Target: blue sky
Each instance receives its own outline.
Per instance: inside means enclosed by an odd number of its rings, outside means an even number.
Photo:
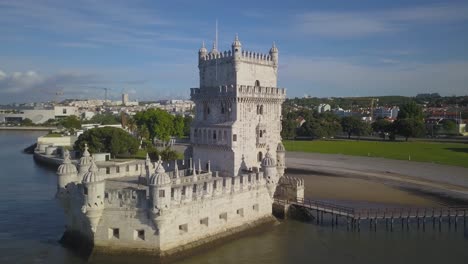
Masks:
[[[152,100],[171,98],[189,98],[189,88],[198,86],[197,52],[204,39],[210,48],[214,37],[215,19],[219,21],[219,50],[228,50],[237,32],[244,49],[267,53],[274,40],[280,51],[279,86],[288,88],[288,97],[300,97],[306,94],[319,97],[338,96],[410,95],[426,92],[438,92],[443,95],[468,95],[468,1],[395,0],[391,1],[354,1],[350,0],[302,1],[178,1],[44,1],[0,0],[0,103],[50,100],[56,91],[63,90],[65,98],[82,98],[103,97],[104,93],[99,87],[109,87],[111,96],[115,98],[123,91],[130,93],[131,99]]]

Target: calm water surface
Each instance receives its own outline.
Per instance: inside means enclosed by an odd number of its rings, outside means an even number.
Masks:
[[[374,233],[363,227],[361,232],[347,232],[345,226],[335,230],[330,226],[322,226],[294,221],[286,221],[266,232],[244,237],[199,253],[178,263],[335,263],[465,263],[468,258],[468,231],[461,229],[449,231],[447,226],[440,232],[427,227],[426,232],[416,231],[414,225],[409,232],[405,231],[386,232],[383,225]],[[0,131],[0,203],[0,263],[87,263],[88,259],[62,247],[58,242],[64,230],[64,219],[62,210],[54,198],[56,180],[54,171],[34,163],[31,155],[22,154],[21,150],[33,142],[42,132],[22,132]],[[353,198],[358,201],[389,202],[396,201],[401,204],[430,205],[436,202],[378,184],[357,180],[318,176],[307,176],[306,183],[309,189],[307,195],[322,199],[337,200],[344,200]],[[93,263],[152,263],[152,258],[132,256],[124,257],[99,256],[90,258]]]

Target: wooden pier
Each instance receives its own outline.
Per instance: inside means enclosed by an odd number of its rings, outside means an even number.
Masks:
[[[449,229],[453,225],[455,229],[462,224],[464,229],[466,226],[468,207],[456,206],[421,208],[409,207],[391,208],[387,207],[379,208],[355,208],[304,198],[306,199],[299,199],[293,200],[274,199],[276,204],[287,206],[295,206],[305,209],[318,225],[324,223],[324,215],[328,215],[328,221],[333,226],[337,226],[341,221],[338,219],[344,219],[348,229],[360,231],[363,222],[368,223],[371,229],[376,229],[378,224],[384,222],[387,230],[393,231],[395,224],[401,224],[402,230],[405,226],[409,230],[410,224],[415,223],[418,229],[421,227],[425,230],[426,226],[432,224],[433,229],[437,227],[440,229],[443,223],[448,224]]]

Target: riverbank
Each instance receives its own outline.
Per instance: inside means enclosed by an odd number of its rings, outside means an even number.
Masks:
[[[32,126],[0,126],[0,130],[21,131],[50,131],[55,130],[58,128],[56,127],[50,127]]]
[[[324,176],[342,179],[335,183],[337,188],[334,191],[338,193],[345,192],[354,194],[342,197],[343,198],[353,198],[353,196],[361,196],[363,190],[357,192],[350,189],[339,189],[340,181],[346,181],[346,179],[358,179],[362,181],[360,184],[365,185],[371,182],[382,184],[408,192],[437,197],[439,201],[445,201],[448,203],[462,203],[468,200],[468,168],[427,163],[392,160],[381,158],[358,157],[332,154],[302,153],[296,152],[287,152],[287,169],[286,174],[303,177],[305,181],[306,196],[312,190],[311,196],[314,192],[321,191],[314,188],[314,181],[318,179],[311,176]],[[373,192],[377,186],[369,186],[367,192]],[[392,199],[388,199],[380,202],[388,202]],[[328,179],[327,184],[331,184]]]

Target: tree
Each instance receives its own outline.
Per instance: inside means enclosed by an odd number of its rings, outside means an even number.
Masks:
[[[147,109],[149,110],[139,112],[135,115],[135,119],[138,127],[145,125],[147,127],[151,141],[153,142],[155,137],[160,140],[164,142],[168,142],[173,134],[174,130],[173,116],[163,110],[159,109]]]
[[[131,117],[127,117],[126,120],[126,127],[131,134],[134,134],[135,130],[136,132],[137,127],[135,119]]]
[[[157,160],[161,155],[161,159],[165,161],[168,161],[175,160],[179,159],[179,154],[175,151],[169,148],[166,148],[161,151],[154,147],[151,147],[147,148],[148,155],[149,155],[151,160]]]
[[[378,133],[385,141],[386,133],[391,133],[393,128],[392,124],[389,120],[381,118],[379,119],[378,119],[373,123],[371,124],[372,130],[376,133]]]
[[[284,139],[288,139],[295,138],[297,133],[297,128],[296,121],[293,119],[286,119],[286,118],[282,120],[282,124],[281,137]]]
[[[178,137],[182,137],[184,134],[184,117],[180,115],[178,115],[173,118],[173,130],[172,135]]]
[[[370,131],[370,126],[365,122],[361,120],[357,117],[351,116],[347,116],[349,117],[343,117],[341,120],[341,126],[344,132],[348,134],[348,139],[350,139],[353,134],[359,137],[365,135],[367,135]]]
[[[458,134],[458,131],[456,122],[453,120],[447,119],[443,119],[440,124],[443,131],[443,133],[450,135]]]
[[[80,129],[81,127],[81,122],[79,118],[78,120],[78,117],[74,115],[70,115],[72,116],[68,116],[63,119],[62,118],[59,122],[60,126],[61,124],[64,128],[69,129]]]
[[[421,120],[421,122],[424,118],[422,107],[417,104],[416,102],[412,101],[407,103],[400,106],[398,115],[398,119],[404,119],[411,118],[417,120]]]
[[[184,117],[184,130],[183,128],[184,132],[184,136],[189,137],[190,137],[190,130],[191,124],[193,120],[192,116],[189,115]]]
[[[97,114],[95,115],[88,121],[85,123],[94,123],[103,125],[107,125],[120,124],[121,122],[119,116],[108,113],[104,114]]]
[[[84,144],[87,143],[89,148],[91,152],[109,152],[114,156],[118,154],[135,154],[139,147],[139,142],[135,138],[125,131],[119,128],[109,127],[105,127],[101,128],[96,128],[85,131],[82,135],[81,134],[75,143],[74,149],[82,151],[84,150]]]
[[[33,126],[34,124],[32,120],[28,118],[24,118],[21,122],[21,126]]]
[[[425,131],[425,127],[423,122],[419,120],[411,118],[408,118],[404,119],[398,119],[396,120],[394,125],[395,131],[395,133],[404,137],[406,137],[405,138],[407,142],[409,137],[418,137],[424,135]]]

